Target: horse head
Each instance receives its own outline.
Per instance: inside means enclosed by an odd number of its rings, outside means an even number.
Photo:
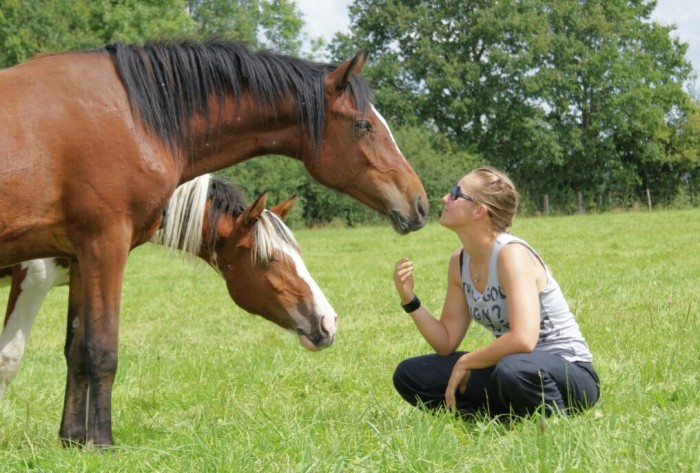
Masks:
[[[366,52],[360,52],[355,57],[329,72],[324,79],[325,126],[319,146],[309,146],[306,155],[302,157],[305,166],[312,176],[321,183],[351,196],[380,213],[389,216],[395,230],[402,235],[421,228],[427,223],[428,203],[425,191],[420,180],[401,152],[385,120],[369,101],[370,89],[359,75],[367,60]]]
[[[246,311],[260,315],[283,328],[294,331],[305,348],[312,350],[322,349],[332,344],[336,329],[337,314],[311,276],[301,257],[299,248],[291,232],[283,222],[294,204],[296,196],[266,211],[266,193],[263,193],[238,216],[231,226],[220,224],[218,230],[219,234],[215,245],[216,265],[226,281],[229,293],[234,302]]]

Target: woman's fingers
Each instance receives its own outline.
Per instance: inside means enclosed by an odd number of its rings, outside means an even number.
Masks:
[[[413,263],[408,260],[404,258],[404,259],[400,260],[396,263],[395,272],[396,279],[403,282],[409,277],[412,276],[413,267]]]

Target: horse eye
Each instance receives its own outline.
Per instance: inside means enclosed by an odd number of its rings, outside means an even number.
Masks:
[[[354,122],[354,129],[357,135],[360,136],[366,133],[369,133],[373,131],[372,126],[367,120],[359,120]]]

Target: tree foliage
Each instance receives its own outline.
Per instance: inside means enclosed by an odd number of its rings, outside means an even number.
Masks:
[[[234,38],[246,42],[256,48],[267,47],[291,54],[298,54],[303,40],[301,14],[293,0],[153,0],[146,2],[138,0],[44,0],[39,3],[22,0],[0,0],[0,67],[4,68],[26,60],[39,53],[100,47],[113,42],[142,43],[151,39],[193,37],[204,38],[215,36]]]
[[[98,2],[89,0],[45,0],[38,4],[24,0],[0,0],[0,67],[7,67],[24,61],[39,53],[100,47],[110,42],[119,41],[140,43],[150,38],[189,34],[195,30],[195,24],[186,11],[183,0],[155,0],[147,2],[136,0],[115,0]]]
[[[366,72],[375,86],[378,104],[392,122],[403,124],[427,123],[468,151],[476,153],[513,176],[527,198],[539,199],[544,193],[563,197],[582,190],[589,202],[604,194],[622,202],[651,187],[657,198],[669,201],[690,171],[698,167],[698,150],[687,141],[693,106],[682,86],[692,71],[684,56],[687,46],[671,36],[672,28],[650,21],[655,2],[644,0],[504,0],[431,1],[356,0],[351,7],[352,35],[337,35],[332,48],[337,59],[359,46],[371,50],[373,64]]]
[[[290,54],[299,54],[303,37],[302,33],[303,21],[299,10],[294,1],[290,0],[187,0],[187,9],[197,24],[197,32],[200,37],[220,36],[236,39],[258,47],[264,47]]]

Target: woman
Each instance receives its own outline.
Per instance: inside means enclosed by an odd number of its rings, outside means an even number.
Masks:
[[[394,385],[403,398],[411,404],[433,409],[442,407],[455,408],[462,414],[512,414],[523,416],[542,408],[546,414],[557,412],[565,413],[592,406],[599,397],[598,378],[592,364],[592,355],[558,285],[540,257],[526,242],[509,234],[518,203],[518,194],[509,178],[493,168],[483,167],[474,170],[462,178],[442,200],[444,207],[439,223],[456,233],[462,245],[449,259],[447,291],[440,319],[433,317],[414,294],[413,263],[404,257],[395,266],[394,281],[403,308],[411,317],[419,331],[436,353],[405,360],[398,365],[394,374]],[[473,320],[492,332],[496,338],[488,344],[472,352],[456,352]]]

